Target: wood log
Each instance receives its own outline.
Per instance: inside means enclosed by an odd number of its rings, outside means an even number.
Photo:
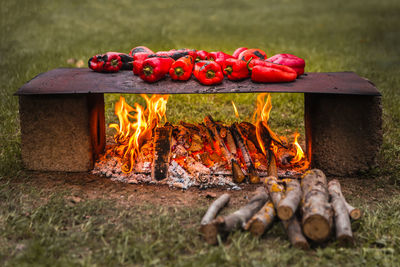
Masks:
[[[236,161],[232,159],[231,162],[232,168],[232,172],[233,182],[238,183],[242,183],[244,181],[245,177],[245,176],[240,166],[237,161]]]
[[[282,220],[289,220],[295,213],[300,202],[302,193],[301,194],[301,189],[300,184],[297,179],[287,179],[286,182],[286,189],[284,198],[280,201],[277,207],[277,211],[278,217]]]
[[[258,236],[258,237],[262,236],[267,229],[271,226],[275,218],[275,209],[273,204],[271,200],[268,200],[264,205],[246,224],[244,228],[246,230],[250,231],[254,236]]]
[[[238,126],[242,135],[243,136],[254,143],[259,152],[262,152],[262,150],[258,142],[256,134],[256,126],[251,123],[247,122],[242,122],[238,124]]]
[[[248,173],[249,179],[251,183],[259,183],[260,179],[257,173],[254,165],[249,152],[245,145],[243,138],[237,123],[234,123],[231,127],[231,131],[237,146],[238,146],[242,153]]]
[[[256,188],[256,190],[254,195],[245,206],[241,207],[240,209],[229,215],[222,217],[220,216],[213,221],[216,225],[220,234],[226,234],[238,229],[245,227],[247,221],[251,219],[255,213],[259,211],[268,200],[268,195],[263,187]]]
[[[227,131],[226,139],[229,151],[233,154],[232,155],[236,157],[237,153],[237,150],[234,139],[233,138],[231,131],[228,128]]]
[[[297,216],[293,216],[288,220],[286,220],[282,221],[283,224],[287,234],[289,238],[289,240],[293,247],[305,250],[309,249],[309,245],[307,241],[302,232],[300,224],[298,220]]]
[[[302,215],[303,213],[302,221],[303,233],[312,240],[318,242],[322,242],[328,239],[331,233],[332,223],[332,209],[329,200],[329,195],[327,187],[326,175],[320,170],[314,169],[306,172],[303,177],[301,184],[302,192]]]
[[[347,202],[342,192],[341,187],[341,186],[338,180],[334,179],[335,180],[330,181],[328,185],[328,187],[330,183],[332,190],[335,190],[336,194],[337,194],[342,198],[345,203],[346,209],[347,209],[351,219],[356,220],[360,219],[362,215],[362,213],[360,209],[354,207]]]
[[[267,131],[263,125],[262,121],[258,121],[256,125],[256,134],[257,138],[259,141],[262,152],[268,161],[269,161],[270,154],[269,153],[271,141],[271,138],[268,131]]]
[[[328,182],[328,187],[329,193],[331,197],[331,203],[334,213],[334,217],[336,233],[336,238],[340,244],[344,245],[353,244],[353,236],[351,228],[351,224],[349,215],[342,193],[341,195],[340,184],[336,179]]]
[[[278,178],[278,174],[277,170],[276,159],[274,154],[272,150],[269,150],[269,158],[268,167],[268,171],[267,171],[269,176],[272,176]]]
[[[167,179],[168,171],[170,154],[171,148],[170,144],[171,140],[172,126],[164,126],[156,128],[154,138],[154,155],[151,173],[152,179],[159,180]]]
[[[280,202],[283,197],[284,191],[284,187],[281,185],[279,183],[277,178],[273,176],[267,176],[269,177],[265,178],[265,182],[264,182],[267,189],[274,205],[276,209],[276,207],[278,207]]]
[[[226,193],[225,193],[215,200],[209,207],[206,213],[203,217],[201,221],[201,225],[199,230],[205,240],[208,244],[216,244],[217,242],[217,238],[218,230],[216,224],[212,223],[216,216],[220,211],[221,209],[227,205],[230,199],[230,195]]]

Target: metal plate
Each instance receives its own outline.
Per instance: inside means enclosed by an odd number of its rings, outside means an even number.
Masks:
[[[152,94],[199,94],[222,93],[247,93],[270,92],[311,93],[345,94],[362,95],[374,95],[379,96],[380,94],[374,84],[352,72],[316,73],[306,73],[293,82],[287,83],[272,83],[266,84],[254,83],[249,79],[239,82],[235,82],[225,79],[220,85],[212,86],[204,86],[200,84],[193,78],[186,82],[179,82],[173,81],[168,77],[162,80],[152,84],[142,81],[138,76],[134,76],[131,71],[123,71],[116,73],[98,73],[89,69],[73,68],[59,68],[38,75],[19,89],[15,94],[20,95],[55,94],[107,93],[128,93],[137,94],[141,93]]]

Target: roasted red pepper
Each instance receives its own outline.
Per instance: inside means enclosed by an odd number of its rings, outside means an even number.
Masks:
[[[248,49],[240,53],[239,58],[240,59],[246,61],[246,62],[251,59],[257,59],[255,58],[261,59],[263,60],[267,58],[267,56],[265,52],[263,50],[259,49]]]
[[[114,55],[114,54],[118,55],[121,59],[122,65],[121,70],[132,70],[133,68],[133,57],[129,56],[128,54],[116,52],[108,52],[106,53],[107,57],[110,56]],[[107,59],[106,60],[107,62]]]
[[[96,55],[92,57],[88,60],[88,67],[94,71],[99,72],[103,72],[104,68],[104,63],[105,63],[102,58],[102,55]]]
[[[233,58],[229,58],[224,61],[223,66],[223,73],[231,80],[241,80],[250,77],[250,73],[246,62],[245,61]]]
[[[139,75],[142,68],[143,63],[145,59],[147,59],[149,55],[153,55],[145,52],[140,52],[135,54],[134,53],[133,60],[134,58],[133,65],[133,72],[135,75]]]
[[[241,48],[237,48],[232,55],[234,58],[238,59],[240,54],[244,51],[249,49],[245,47],[239,47]]]
[[[210,60],[212,60],[221,65],[222,68],[222,66],[224,61],[229,58],[233,58],[234,57],[230,55],[220,51],[216,52],[213,52],[209,53],[208,58]]]
[[[139,46],[134,48],[130,51],[129,55],[132,57],[137,53],[143,53],[154,54],[154,52],[148,48],[144,46]]]
[[[177,49],[179,50],[173,49],[169,51],[169,52],[173,53],[169,56],[171,57],[175,60],[177,60],[182,57],[189,55],[195,59],[197,55],[196,50],[192,49],[188,49],[184,48],[185,49]]]
[[[178,60],[173,63],[169,71],[169,73],[170,77],[174,80],[186,81],[187,80],[191,77],[194,65],[194,61],[192,56],[188,55],[178,59]]]
[[[203,50],[200,50],[196,52],[196,56],[195,61],[197,62],[203,60],[208,60],[208,56],[209,54],[208,52]]]
[[[224,77],[223,74],[221,67],[219,64],[213,61],[200,61],[195,64],[193,73],[194,75],[201,84],[206,85],[212,85],[221,83]]]
[[[266,59],[269,61],[274,63],[283,65],[288,66],[294,69],[296,72],[298,76],[304,74],[305,65],[305,61],[303,59],[291,54],[278,54]]]
[[[122,65],[121,57],[117,54],[113,54],[115,53],[108,55],[107,54],[103,57],[105,57],[104,71],[107,72],[117,72],[121,69]]]
[[[152,57],[145,60],[144,60],[142,68],[140,72],[140,78],[148,82],[155,82],[165,77],[174,61],[172,58],[166,57]]]
[[[266,83],[270,83],[289,82],[294,81],[297,77],[296,71],[291,68],[287,66],[272,63],[262,60],[255,59],[250,61],[248,65],[251,72],[251,80],[255,82]]]

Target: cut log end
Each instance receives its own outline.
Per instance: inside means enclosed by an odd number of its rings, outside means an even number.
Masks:
[[[329,222],[322,216],[317,214],[311,216],[307,218],[307,220],[303,222],[303,231],[306,236],[307,237],[312,240],[318,242],[322,242],[328,239],[330,235],[331,229]]]
[[[350,214],[351,219],[355,220],[359,220],[361,218],[362,214],[361,210],[357,208],[354,208],[354,209],[350,211],[349,216]]]
[[[278,217],[282,220],[289,220],[293,215],[293,211],[291,207],[287,206],[282,206],[282,205],[278,207],[277,211]]]
[[[261,220],[257,218],[253,220],[252,220],[250,224],[249,225],[248,231],[255,236],[259,237],[262,236],[265,231],[265,223]]]
[[[213,245],[217,244],[218,240],[217,238],[218,234],[218,228],[216,223],[212,223],[212,224],[201,225],[200,228],[200,232],[202,235],[204,239],[208,244]]]

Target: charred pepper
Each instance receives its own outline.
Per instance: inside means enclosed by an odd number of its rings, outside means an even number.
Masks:
[[[117,72],[121,69],[123,64],[122,63],[121,58],[118,54],[114,53],[107,55],[104,55],[103,59],[105,59],[104,70],[106,72]]]
[[[136,53],[143,53],[154,54],[154,52],[148,48],[144,46],[140,46],[136,47],[132,49],[131,50],[129,54],[132,58]]]
[[[219,64],[213,61],[200,61],[195,64],[193,73],[194,75],[201,84],[206,85],[212,85],[221,83],[224,77],[223,74],[221,67]]]
[[[252,60],[248,63],[249,70],[251,71],[251,80],[255,82],[266,83],[270,83],[289,82],[294,81],[297,77],[296,71],[291,68],[287,66],[277,64],[268,62],[263,60],[256,59]]]
[[[174,60],[168,57],[152,57],[145,60],[144,60],[142,68],[140,72],[140,78],[150,83],[155,82],[165,77],[169,70]]]
[[[237,80],[241,80],[250,77],[250,73],[246,62],[245,61],[233,58],[229,58],[224,61],[223,66],[223,72],[228,78],[228,79],[236,81]]]
[[[174,80],[186,81],[187,80],[191,77],[194,65],[194,61],[192,56],[188,55],[185,56],[180,58],[172,64],[171,69],[170,67],[169,73],[170,77]]]
[[[108,52],[106,53],[107,57],[115,54],[119,56],[121,60],[122,64],[121,70],[132,70],[133,68],[133,62],[134,58],[129,55],[124,53],[114,52]]]
[[[104,61],[102,59],[102,55],[96,55],[92,57],[88,60],[88,67],[94,71],[99,72],[103,72],[104,66]]]
[[[265,52],[263,50],[259,49],[248,49],[240,53],[239,58],[240,59],[246,61],[246,62],[252,58],[254,59],[258,58],[263,60],[267,58],[267,56]]]
[[[230,55],[220,51],[216,52],[213,52],[209,53],[208,58],[209,60],[213,60],[214,61],[222,66],[224,61],[229,58],[233,58],[234,57]]]
[[[278,54],[266,59],[269,61],[274,63],[283,65],[288,66],[294,69],[296,72],[298,76],[304,74],[305,64],[305,63],[304,59],[303,59],[291,54]]]

